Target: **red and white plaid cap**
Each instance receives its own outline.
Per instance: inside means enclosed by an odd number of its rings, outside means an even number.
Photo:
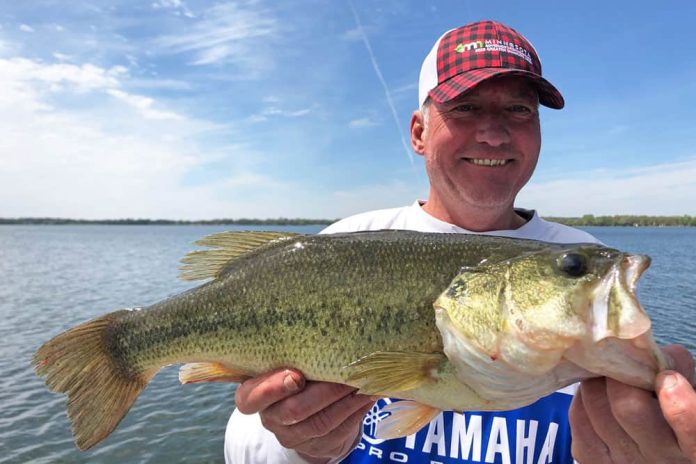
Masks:
[[[474,87],[483,81],[496,76],[507,75],[518,75],[526,78],[536,86],[541,104],[554,109],[561,109],[564,105],[564,100],[560,93],[552,84],[542,77],[541,64],[535,49],[528,40],[511,28],[495,21],[481,21],[450,30],[441,36],[423,62],[419,82],[419,104],[422,106],[428,96],[436,102],[443,103],[451,100]]]

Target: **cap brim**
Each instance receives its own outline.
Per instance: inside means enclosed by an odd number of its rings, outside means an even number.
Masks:
[[[531,72],[518,69],[492,68],[480,68],[456,75],[432,89],[428,94],[431,99],[438,103],[445,103],[472,89],[482,82],[492,78],[504,75],[518,75],[527,79],[536,87],[539,95],[539,103],[547,107],[555,109],[560,109],[564,107],[564,100],[561,94],[552,84],[542,77],[537,74]]]

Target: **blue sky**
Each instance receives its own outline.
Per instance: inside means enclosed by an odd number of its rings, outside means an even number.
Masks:
[[[371,209],[404,205],[428,194],[422,160],[406,146],[409,117],[417,105],[417,81],[421,62],[438,36],[448,29],[480,19],[497,19],[522,32],[540,53],[546,77],[560,89],[567,102],[563,111],[542,109],[543,146],[537,172],[519,197],[517,206],[537,209],[542,215],[623,214],[696,214],[696,2],[583,2],[502,2],[367,0],[232,1],[222,2],[175,0],[80,2],[38,1],[4,2],[0,17],[0,217],[5,217],[144,218],[199,219],[250,217],[336,218]]]

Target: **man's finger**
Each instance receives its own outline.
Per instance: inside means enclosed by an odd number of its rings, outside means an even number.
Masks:
[[[324,382],[307,382],[304,389],[301,394],[291,396],[268,407],[264,412],[264,420],[269,426],[278,425],[289,426],[303,421],[353,393],[356,388],[341,384]]]
[[[572,401],[569,411],[569,421],[571,426],[572,440],[571,452],[574,459],[579,462],[584,463],[602,464],[610,461],[608,448],[594,430],[583,404],[582,399],[582,393],[579,389]]]
[[[322,456],[342,456],[346,454],[356,446],[362,435],[362,429],[361,425],[365,415],[372,407],[372,401],[356,410],[349,416],[336,428],[324,435],[307,441],[300,448],[302,454],[319,457]]]
[[[295,446],[312,439],[321,437],[325,439],[330,434],[337,435],[335,432],[339,430],[348,428],[351,433],[354,433],[354,424],[348,420],[357,412],[370,409],[374,403],[374,400],[366,396],[355,394],[351,394],[308,417],[304,420],[288,428],[286,433],[288,438],[286,441]],[[366,411],[362,413],[364,417]],[[293,437],[297,437],[293,441]]]
[[[297,393],[304,388],[305,383],[305,379],[299,372],[288,369],[284,369],[259,376],[248,380],[242,383],[238,388],[235,395],[235,403],[240,412],[247,414],[256,413],[265,409],[277,402]]]
[[[633,462],[633,458],[639,454],[637,445],[621,426],[614,416],[612,410],[607,393],[607,378],[600,378],[583,381],[580,388],[584,408],[595,432],[606,445],[613,460],[617,462]]]
[[[672,428],[682,450],[692,461],[696,463],[696,393],[690,383],[679,373],[672,371],[663,371],[658,376],[656,382],[656,391],[663,415]]]
[[[636,444],[644,457],[663,458],[670,457],[672,453],[678,450],[677,444],[673,433],[663,416],[658,403],[653,396],[652,392],[628,385],[612,379],[607,379],[607,394],[613,415],[620,425]]]
[[[663,348],[663,352],[669,356],[673,362],[674,366],[673,370],[677,371],[689,381],[693,385],[696,381],[694,367],[694,359],[691,353],[684,347],[680,345],[668,345]]]

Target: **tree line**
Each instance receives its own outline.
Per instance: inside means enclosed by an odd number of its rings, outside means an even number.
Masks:
[[[338,219],[274,218],[265,219],[251,218],[199,220],[135,219],[130,218],[95,220],[55,218],[0,218],[0,224],[9,225],[13,224],[36,225],[242,225],[246,226],[255,225],[293,226],[302,225],[329,225]],[[581,217],[544,217],[548,220],[572,226],[608,226],[649,227],[664,226],[675,227],[696,227],[696,216],[685,215],[681,216],[616,215],[606,216],[595,216],[590,213]]]
[[[278,225],[282,226],[289,225],[327,225],[336,221],[336,219],[275,218],[267,219],[248,218],[230,219],[195,220],[196,221],[184,220],[150,219],[131,219],[133,218],[119,219],[89,220],[83,219],[46,218],[0,218],[0,224],[27,225]]]
[[[681,216],[659,216],[637,215],[622,215],[596,216],[588,214],[581,217],[545,217],[547,220],[560,223],[571,226],[614,226],[637,227],[654,227],[658,226],[673,227],[692,227],[696,226],[696,216],[685,215]]]

